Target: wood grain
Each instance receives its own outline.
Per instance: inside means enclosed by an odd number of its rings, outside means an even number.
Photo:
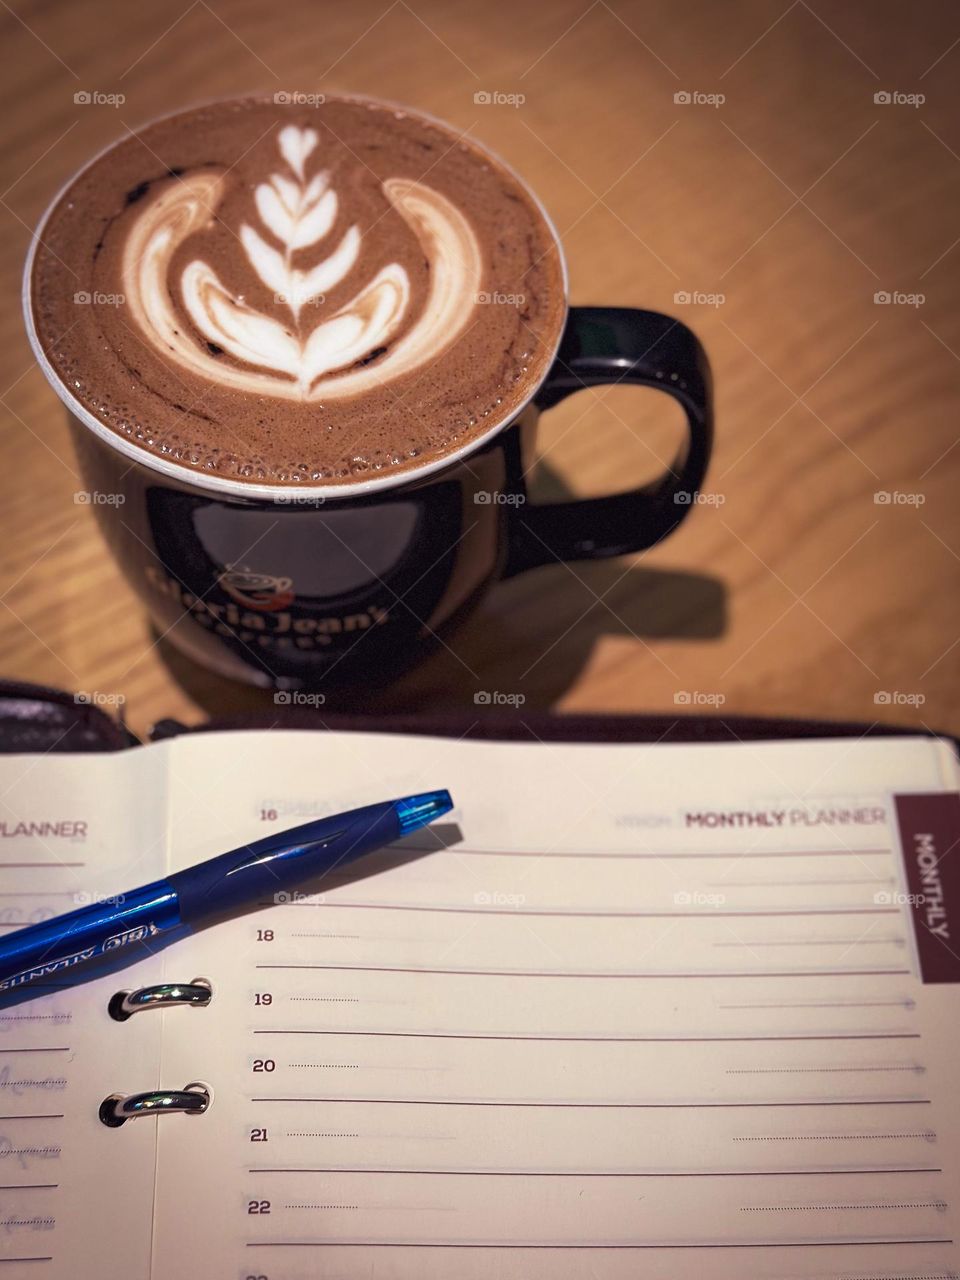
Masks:
[[[705,502],[670,540],[635,560],[547,568],[495,589],[478,616],[385,697],[391,709],[472,707],[477,688],[522,694],[529,706],[620,711],[691,709],[699,697],[729,713],[789,714],[914,723],[960,732],[960,520],[958,516],[960,353],[957,204],[960,193],[960,22],[951,7],[926,0],[914,4],[740,0],[720,6],[704,0],[559,0],[548,6],[509,0],[260,4],[257,0],[165,0],[141,6],[105,0],[11,0],[0,9],[4,54],[0,107],[6,139],[0,237],[3,549],[0,674],[123,698],[135,732],[168,715],[187,721],[252,705],[256,696],[199,675],[157,645],[84,507],[60,406],[31,360],[18,309],[19,278],[32,227],[56,189],[99,147],[155,115],[200,99],[250,90],[365,91],[432,111],[499,151],[538,189],[565,239],[574,301],[643,306],[675,313],[699,331],[715,369],[719,439]],[[541,494],[606,492],[657,470],[669,457],[678,423],[656,394],[620,389],[577,396],[543,420]],[[925,295],[922,305],[876,305],[876,291]],[[76,104],[77,91],[125,95],[121,106]],[[922,106],[874,102],[875,93],[924,94]],[[524,95],[521,106],[481,104],[477,92]],[[676,93],[725,96],[721,105],[675,102]],[[675,302],[679,292],[723,296],[713,304]],[[877,503],[882,492],[919,495],[910,502]]]

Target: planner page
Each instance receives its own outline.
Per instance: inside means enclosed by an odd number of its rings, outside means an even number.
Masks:
[[[195,936],[162,956],[169,979],[209,978],[215,995],[207,1009],[165,1011],[161,1071],[166,1084],[204,1080],[214,1095],[206,1115],[160,1118],[153,1275],[211,1280],[496,1279],[937,1280],[958,1275],[960,943],[956,936],[957,765],[947,744],[920,738],[686,746],[505,744],[377,735],[279,732],[198,734],[167,743],[172,867],[178,868],[309,818],[404,794],[448,786],[457,805],[451,817],[338,873]]]
[[[115,991],[157,980],[160,963],[145,946],[136,948],[142,959],[116,973],[90,978],[89,971],[66,967],[52,971],[35,988],[0,992],[0,1275],[6,1280],[125,1279],[149,1275],[156,1147],[156,1122],[146,1121],[110,1130],[97,1119],[100,1103],[107,1095],[135,1093],[157,1087],[160,1045],[160,1018],[149,1012],[118,1023],[106,1011]],[[123,892],[163,876],[166,852],[164,762],[163,755],[148,749],[113,754],[0,756],[0,936],[95,902],[122,904]]]

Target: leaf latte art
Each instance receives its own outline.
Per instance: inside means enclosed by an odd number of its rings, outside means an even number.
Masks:
[[[180,284],[184,304],[199,333],[219,351],[226,351],[245,367],[226,366],[185,333],[171,302],[168,280],[172,257],[189,235],[210,221],[227,178],[202,172],[183,178],[143,211],[128,237],[122,275],[124,291],[134,317],[146,336],[183,367],[238,390],[304,400],[351,395],[415,368],[437,355],[462,329],[479,292],[483,266],[478,243],[466,219],[448,199],[420,183],[389,179],[382,184],[389,200],[418,236],[430,265],[431,287],[419,320],[378,368],[349,368],[392,341],[411,302],[407,272],[396,262],[385,266],[333,315],[309,328],[304,323],[304,309],[350,275],[362,257],[362,234],[352,224],[329,255],[306,270],[293,264],[296,255],[327,238],[338,213],[338,197],[321,171],[308,180],[304,169],[319,140],[315,131],[288,126],[279,133],[279,150],[292,176],[278,171],[255,190],[256,208],[274,243],[248,224],[241,228],[240,240],[251,269],[290,313],[290,325],[255,310],[230,293],[209,264],[196,258],[185,267]]]

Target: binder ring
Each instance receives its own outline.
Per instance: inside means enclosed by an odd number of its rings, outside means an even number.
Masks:
[[[139,1011],[173,1005],[189,1005],[195,1007],[205,1007],[212,1000],[212,986],[208,979],[197,977],[189,983],[164,983],[147,986],[134,990],[122,990],[115,993],[108,1002],[108,1011],[111,1017],[118,1021],[124,1021]]]
[[[144,1116],[177,1113],[192,1115],[202,1114],[209,1108],[211,1101],[211,1089],[202,1082],[190,1082],[180,1090],[159,1090],[130,1095],[112,1094],[103,1099],[99,1109],[99,1118],[105,1126],[115,1128],[120,1127],[128,1120]]]

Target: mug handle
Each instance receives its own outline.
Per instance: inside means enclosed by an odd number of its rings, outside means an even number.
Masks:
[[[688,434],[680,453],[663,477],[634,490],[597,498],[512,508],[506,577],[555,561],[603,558],[646,549],[670,533],[688,513],[703,479],[711,451],[713,426],[710,370],[704,350],[693,332],[679,321],[656,312],[616,307],[573,307],[570,312],[557,357],[535,400],[538,407],[546,410],[582,388],[605,385],[639,385],[664,391],[680,403],[686,413]]]

